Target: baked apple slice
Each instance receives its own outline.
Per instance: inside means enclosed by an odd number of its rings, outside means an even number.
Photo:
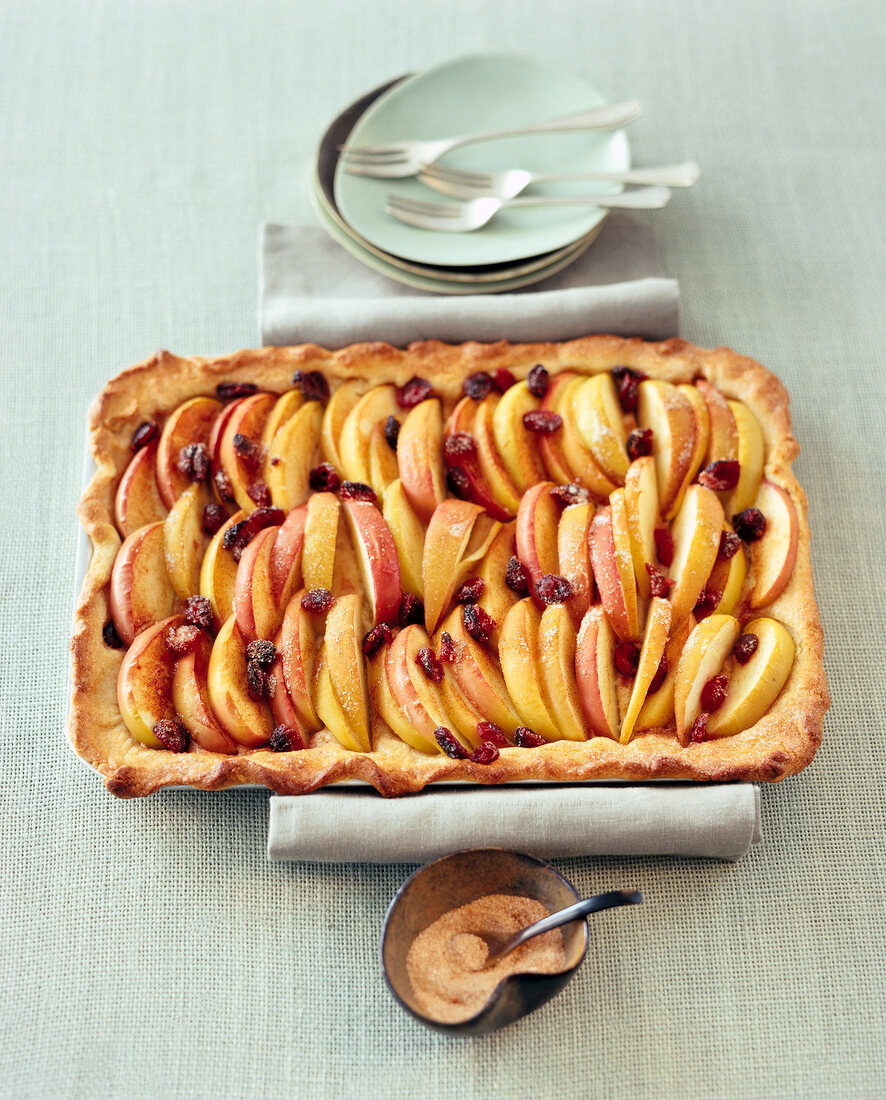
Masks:
[[[738,459],[738,434],[734,416],[727,400],[719,390],[705,379],[699,379],[696,384],[708,407],[710,432],[707,456],[707,462]]]
[[[483,593],[479,601],[480,606],[489,614],[496,624],[492,631],[489,641],[491,646],[497,650],[500,633],[500,625],[510,607],[521,597],[507,585],[506,580],[509,562],[516,554],[515,520],[499,526],[477,568],[477,575],[484,583]]]
[[[612,376],[609,372],[602,372],[581,381],[570,393],[574,423],[583,442],[607,477],[618,485],[623,484],[629,463],[626,447],[627,435]]]
[[[373,387],[361,396],[345,418],[338,443],[338,452],[345,479],[366,484],[371,484],[370,443],[374,428],[380,424],[384,424],[388,417],[402,415],[402,411],[396,402],[396,387],[386,384]]]
[[[546,703],[539,654],[538,637],[541,615],[531,598],[526,598],[515,604],[508,612],[501,626],[499,656],[502,674],[509,694],[523,723],[546,740],[557,740],[562,736]]]
[[[339,498],[331,492],[317,492],[310,497],[307,507],[302,555],[303,582],[306,589],[325,588],[332,592],[340,508]]]
[[[271,409],[263,429],[261,443],[264,448],[269,448],[278,431],[305,403],[304,396],[300,389],[294,388],[280,395]]]
[[[322,406],[317,401],[310,401],[303,404],[278,428],[268,445],[264,461],[263,478],[270,492],[273,505],[287,512],[305,502],[310,494],[309,475],[317,460],[323,412]]]
[[[558,483],[577,481],[588,490],[592,497],[599,503],[605,503],[613,490],[618,487],[618,482],[605,473],[583,441],[575,424],[572,409],[577,389],[585,383],[585,377],[571,372],[564,372],[550,379],[549,389],[540,405],[541,410],[556,412],[563,420],[560,430],[555,433],[539,435],[537,445],[551,479]]]
[[[572,594],[564,603],[577,628],[593,600],[594,584],[589,555],[589,543],[590,527],[595,510],[593,504],[589,502],[569,505],[562,511],[557,529],[557,546],[558,568],[553,571],[566,578],[572,586]]]
[[[663,729],[672,726],[674,717],[674,687],[680,659],[684,646],[696,624],[695,616],[691,612],[683,621],[674,627],[665,647],[664,656],[667,670],[663,680],[656,690],[648,692],[635,724],[636,730]]]
[[[161,498],[167,509],[171,509],[180,495],[191,485],[191,479],[178,467],[182,448],[194,444],[208,444],[214,423],[223,409],[222,403],[214,398],[198,396],[178,406],[166,421],[158,443],[156,459],[156,480]]]
[[[516,533],[517,555],[530,577],[530,593],[541,607],[545,605],[536,595],[536,586],[545,574],[557,574],[559,567],[558,542],[558,529],[562,510],[550,491],[555,487],[551,482],[541,481],[526,491],[520,500],[516,520]]]
[[[410,503],[400,479],[396,479],[386,489],[383,496],[383,514],[395,543],[399,562],[401,587],[403,592],[419,596],[423,595],[422,565],[425,537],[425,527]]]
[[[363,589],[370,601],[373,623],[391,623],[396,621],[401,599],[401,583],[398,553],[393,536],[382,514],[372,502],[350,499],[344,499],[344,512],[349,525],[358,562]]]
[[[674,708],[677,736],[682,746],[687,745],[693,725],[703,710],[702,693],[706,684],[719,673],[729,656],[740,632],[738,619],[728,615],[712,615],[698,623],[686,642],[678,666],[674,689]]]
[[[244,549],[237,568],[233,599],[233,608],[240,633],[247,643],[259,639],[272,639],[281,625],[289,593],[281,591],[279,600],[275,597],[271,577],[271,561],[280,526],[271,526],[259,532]],[[293,575],[288,583],[293,589],[297,580],[297,575]]]
[[[163,524],[165,556],[168,574],[177,596],[183,600],[199,591],[201,566],[210,540],[203,530],[203,512],[210,499],[208,489],[203,481],[190,484],[174,503]]]
[[[316,699],[317,709],[325,726],[346,750],[357,752],[370,751],[369,747],[361,740],[351,726],[349,716],[333,688],[327,662],[327,646],[323,642],[318,655],[316,681]]]
[[[172,698],[175,710],[196,743],[209,752],[232,754],[236,752],[236,745],[215,717],[210,702],[208,688],[208,667],[213,644],[211,636],[202,629],[192,651],[179,658],[175,666],[172,687]]]
[[[164,530],[164,522],[158,522],[139,529],[126,538],[117,553],[111,573],[109,596],[110,611],[117,633],[127,645],[131,645],[136,635],[146,627],[165,619],[173,613],[176,594],[166,569]]]
[[[639,427],[652,430],[652,451],[655,463],[660,509],[667,516],[683,485],[693,459],[697,428],[696,416],[690,402],[677,386],[661,380],[648,379],[640,382],[638,390],[637,421]]]
[[[739,474],[738,483],[726,502],[725,508],[727,515],[731,516],[753,505],[755,501],[761,484],[765,461],[765,443],[761,427],[756,417],[744,403],[737,401],[727,401],[735,422],[737,435],[737,457],[739,464]]]
[[[325,635],[325,665],[322,674],[327,677],[337,706],[332,706],[322,693],[319,677],[316,702],[318,715],[346,748],[367,752],[371,751],[369,709],[364,660],[362,652],[361,608],[362,596],[352,593],[337,597],[327,616]],[[339,709],[346,724],[343,730],[338,714]]]
[[[646,600],[650,599],[650,577],[645,565],[656,563],[655,531],[661,523],[657,477],[654,458],[650,455],[636,459],[631,464],[625,479],[624,498],[631,553],[637,585],[641,595]]]
[[[322,725],[313,702],[313,689],[315,658],[317,644],[315,618],[302,608],[302,599],[307,590],[303,589],[293,595],[286,608],[280,629],[273,641],[278,653],[283,684],[298,717],[298,728],[315,733]]]
[[[483,645],[469,635],[464,625],[462,608],[456,608],[443,623],[442,630],[448,632],[454,643],[454,661],[446,666],[452,673],[461,692],[467,701],[489,721],[499,726],[508,734],[513,734],[517,727],[522,724],[509,695],[498,661],[493,658]]]
[[[334,466],[337,471],[342,472],[343,466],[339,446],[342,429],[348,416],[360,398],[364,383],[355,379],[345,381],[333,391],[324,411],[321,432],[321,442],[324,458]]]
[[[713,712],[707,726],[707,735],[714,737],[732,736],[752,727],[763,717],[774,703],[788,679],[794,662],[796,646],[792,636],[784,625],[772,618],[758,618],[747,624],[742,633],[756,637],[758,647],[744,666],[734,660],[730,669],[726,695],[722,705]]]
[[[238,564],[231,553],[224,549],[223,543],[226,532],[244,518],[244,512],[238,511],[228,519],[210,541],[201,565],[199,583],[199,592],[210,600],[216,629],[233,614],[233,600]]]
[[[373,429],[370,437],[369,450],[369,484],[375,491],[377,496],[381,497],[388,485],[398,478],[399,472],[397,456],[388,439],[385,427],[385,422],[379,422]]]
[[[707,582],[716,561],[724,524],[723,508],[714,492],[697,483],[689,487],[671,529],[674,545],[674,554],[668,577],[675,582],[670,595],[674,622],[678,623],[694,608]]]
[[[561,736],[570,740],[586,740],[585,722],[575,674],[576,643],[577,635],[570,613],[565,604],[554,604],[545,608],[538,625],[537,649],[544,703]]]
[[[496,444],[493,423],[496,409],[500,399],[497,394],[491,394],[477,404],[473,424],[473,433],[476,441],[478,458],[482,479],[493,499],[507,518],[512,518],[516,513],[521,497],[520,490],[510,475]]]
[[[780,596],[790,582],[796,563],[799,539],[799,521],[796,508],[789,494],[783,488],[765,480],[761,485],[756,501],[756,506],[766,518],[766,528],[762,538],[751,544],[750,551],[753,586],[749,597],[750,607],[755,610],[768,606]]]
[[[217,465],[227,474],[238,507],[249,513],[254,509],[255,503],[249,495],[249,487],[262,477],[262,468],[264,456],[261,444],[266,422],[272,411],[277,399],[276,395],[266,392],[261,392],[236,400],[227,416],[217,444]]]
[[[159,749],[164,747],[152,731],[161,719],[176,719],[176,709],[172,692],[176,661],[175,656],[165,643],[166,630],[183,625],[182,616],[172,616],[148,627],[141,632],[130,646],[124,657],[118,673],[116,694],[120,713],[127,728],[135,740],[149,747]]]
[[[400,630],[387,650],[385,661],[385,674],[392,698],[408,722],[427,742],[436,744],[433,731],[440,726],[450,727],[451,723],[434,682],[426,674],[420,661],[420,655],[425,648],[432,655],[430,638],[420,625],[412,624]]]
[[[620,729],[620,742],[625,745],[630,741],[649,689],[658,671],[665,650],[671,624],[672,610],[669,601],[659,597],[652,597],[648,614],[645,632],[630,696]]]
[[[522,381],[508,388],[495,406],[492,419],[493,435],[497,449],[509,475],[519,492],[523,493],[546,478],[545,467],[540,456],[537,433],[530,432],[524,425],[523,418],[525,414],[537,410],[541,401],[530,392],[526,381]]]
[[[440,400],[430,399],[420,403],[410,410],[401,426],[397,440],[396,461],[400,480],[406,496],[419,519],[426,524],[436,508],[446,497],[446,473],[443,460],[443,415]]]
[[[624,498],[624,490],[617,490],[611,495],[611,505],[597,512],[590,526],[590,551],[593,574],[606,615],[616,634],[623,641],[638,639],[640,630],[637,591]]]
[[[407,744],[421,752],[436,755],[441,751],[433,737],[428,738],[412,724],[403,708],[394,698],[386,672],[386,663],[389,646],[384,644],[379,651],[367,663],[368,681],[371,701],[374,710],[388,726],[394,735]]]
[[[577,635],[575,672],[579,698],[587,723],[595,734],[618,740],[620,722],[614,658],[616,636],[602,607],[593,605],[583,619]]]
[[[464,500],[448,499],[438,506],[431,518],[425,538],[422,563],[422,572],[426,629],[432,634],[452,599],[454,592],[463,579],[463,561],[473,528],[483,510],[479,505]]]
[[[268,743],[274,727],[273,718],[267,701],[253,699],[248,692],[246,645],[237,625],[236,619],[232,616],[221,627],[212,646],[207,671],[208,696],[212,711],[217,721],[234,741],[247,748],[257,748]]]
[[[167,509],[160,495],[155,472],[155,461],[158,445],[154,443],[141,448],[134,456],[124,472],[115,495],[115,521],[118,529],[124,538],[140,528],[166,519]]]

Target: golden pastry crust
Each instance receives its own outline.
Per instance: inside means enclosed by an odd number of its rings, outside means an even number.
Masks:
[[[246,351],[215,358],[182,358],[163,351],[112,379],[93,403],[89,420],[96,471],[79,504],[79,514],[94,549],[78,601],[72,645],[72,703],[67,732],[77,752],[103,774],[108,790],[121,797],[143,796],[171,784],[214,790],[241,784],[260,784],[284,794],[302,794],[342,780],[364,780],[386,796],[404,795],[441,780],[493,784],[520,781],[652,780],[780,780],[809,764],[821,740],[823,716],[830,704],[822,662],[822,632],[813,589],[806,499],[790,468],[799,448],[791,432],[787,393],[777,378],[759,364],[726,348],[703,350],[677,338],[653,344],[601,334],[563,343],[446,345],[430,339],[401,350],[378,341],[330,351],[314,345]],[[706,378],[727,397],[743,401],[758,418],[767,444],[764,477],[782,487],[792,498],[800,520],[797,562],[788,586],[766,612],[787,625],[798,647],[789,679],[774,705],[755,726],[739,734],[681,747],[672,731],[638,733],[626,746],[601,735],[582,742],[556,741],[535,749],[505,749],[490,766],[421,753],[400,741],[379,722],[369,754],[347,751],[327,732],[320,732],[305,751],[280,753],[264,748],[226,756],[197,749],[181,754],[151,749],[132,739],[117,708],[116,679],[125,652],[104,646],[101,630],[109,619],[109,580],[121,539],[114,522],[114,490],[131,456],[130,442],[135,425],[146,419],[161,418],[193,395],[212,393],[219,381],[249,381],[277,394],[289,390],[294,370],[320,370],[334,385],[350,378],[401,385],[416,374],[430,379],[448,411],[460,396],[463,379],[476,371],[507,368],[519,381],[539,362],[553,374],[567,368],[591,375],[621,365],[676,384]]]

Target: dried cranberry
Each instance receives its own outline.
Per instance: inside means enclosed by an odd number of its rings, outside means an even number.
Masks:
[[[549,386],[549,376],[548,372],[544,366],[540,364],[535,364],[528,373],[527,378],[527,387],[532,395],[539,398],[543,398],[547,393]]]
[[[564,603],[573,593],[573,586],[567,578],[554,574],[546,574],[535,584],[535,591],[540,600],[548,605]]]
[[[330,463],[323,462],[309,471],[309,485],[312,490],[318,492],[327,491],[334,492],[338,489],[341,482],[338,473]]]
[[[493,742],[485,741],[479,744],[470,755],[471,762],[483,765],[489,765],[499,758],[499,749]]]
[[[632,413],[636,411],[638,399],[638,391],[639,383],[647,377],[644,373],[633,370],[624,366],[612,368],[611,372],[617,385],[617,391],[620,407],[624,413]]]
[[[718,675],[706,682],[701,691],[700,702],[704,712],[712,712],[722,705],[725,699],[728,681],[726,676]]]
[[[474,604],[466,604],[463,608],[463,623],[469,635],[476,640],[482,642],[487,640],[496,628],[496,622],[481,606]]]
[[[516,556],[512,556],[509,560],[506,571],[505,582],[508,588],[520,595],[525,595],[529,590],[529,576],[524,566]]]
[[[153,734],[161,743],[165,749],[175,753],[185,752],[188,746],[189,738],[189,733],[182,723],[173,719],[165,718],[159,720],[153,727]]]
[[[556,486],[549,491],[551,496],[555,497],[560,503],[567,506],[578,503],[587,503],[590,499],[590,494],[588,490],[577,482],[574,481]]]
[[[732,524],[737,535],[745,542],[754,542],[762,538],[766,530],[766,518],[760,510],[754,507],[750,507],[732,517]]]
[[[186,624],[178,626],[169,627],[164,634],[164,642],[167,648],[177,657],[182,657],[192,652],[200,635],[200,628],[195,625]]]
[[[399,434],[401,425],[399,421],[392,415],[389,415],[385,421],[383,430],[385,439],[391,449],[396,453]]]
[[[741,540],[735,533],[724,529],[721,535],[717,556],[721,559],[728,560],[732,558],[738,551],[741,545]]]
[[[221,504],[214,502],[209,502],[205,507],[202,514],[201,527],[203,532],[210,536],[215,535],[228,519],[228,514]]]
[[[277,651],[272,641],[264,639],[257,639],[249,643],[246,648],[246,655],[247,661],[256,661],[263,667],[270,666],[273,662],[277,655]]]
[[[514,741],[517,746],[524,748],[530,748],[541,747],[547,743],[544,738],[527,727],[523,726],[518,726],[515,732]]]
[[[667,675],[669,668],[667,657],[663,654],[656,671],[649,685],[648,692],[650,694],[657,692],[662,685]]]
[[[425,609],[422,600],[416,595],[406,593],[401,598],[398,613],[398,624],[402,628],[412,624],[422,624],[425,616]]]
[[[275,727],[269,739],[269,747],[275,752],[301,751],[307,747],[301,732],[293,727],[281,724]]]
[[[653,433],[651,428],[637,429],[631,432],[627,441],[627,451],[629,458],[633,461],[641,457],[651,455],[652,453]]]
[[[269,526],[282,524],[285,518],[285,514],[282,509],[271,507],[258,507],[245,519],[233,525],[226,530],[223,539],[223,548],[230,551],[235,561],[239,561],[243,551],[252,539],[262,530]]]
[[[118,634],[113,622],[109,620],[103,628],[102,633],[103,643],[110,648],[115,649],[119,649],[123,648],[125,644]]]
[[[269,487],[263,479],[257,479],[248,486],[246,492],[250,499],[258,506],[269,506],[271,503],[271,493]]]
[[[503,368],[497,368],[492,375],[495,387],[499,392],[503,393],[516,384],[516,379],[510,370]]]
[[[468,579],[456,592],[454,598],[456,603],[465,604],[470,604],[477,603],[482,596],[485,589],[484,581],[478,577]]]
[[[450,633],[446,631],[442,631],[440,637],[438,657],[442,663],[450,663],[454,662],[456,656],[455,645]]]
[[[243,434],[238,432],[234,436],[232,441],[234,450],[245,469],[252,473],[258,472],[262,464],[262,447]]]
[[[270,694],[267,674],[261,664],[257,660],[247,661],[247,690],[251,699],[258,702]]]
[[[522,419],[523,426],[529,431],[538,434],[551,434],[559,429],[563,425],[562,417],[557,413],[551,410],[538,409],[524,413]]]
[[[674,556],[674,541],[671,531],[667,528],[656,528],[654,531],[654,539],[656,550],[656,555],[660,564],[667,568],[672,565]]]
[[[634,677],[639,666],[640,650],[639,646],[631,642],[622,642],[615,648],[614,657],[614,663],[620,675],[629,679]]]
[[[708,713],[702,712],[695,721],[690,732],[690,741],[694,743],[701,743],[707,740],[707,728],[709,717]]]
[[[447,472],[446,480],[449,491],[457,498],[463,500],[467,500],[471,499],[472,487],[470,479],[466,473],[462,470],[457,468],[450,468]]]
[[[705,618],[712,614],[716,609],[722,600],[723,593],[715,589],[711,589],[704,587],[693,610],[697,619]]]
[[[362,651],[366,656],[371,657],[375,655],[383,644],[390,643],[393,637],[391,627],[385,623],[381,623],[372,628],[364,637],[362,645]]]
[[[157,438],[160,433],[159,425],[153,421],[144,421],[134,430],[131,440],[130,447],[131,451],[136,452]]]
[[[219,399],[224,400],[249,396],[255,394],[258,390],[257,384],[249,382],[222,382],[217,385],[216,389],[216,393]]]
[[[208,476],[210,469],[210,457],[206,444],[202,442],[186,444],[180,449],[177,464],[178,470],[191,481],[196,482],[202,481]]]
[[[434,737],[441,750],[449,757],[455,759],[467,759],[469,754],[451,732],[448,728],[442,726],[435,728]]]
[[[217,492],[221,500],[226,503],[235,503],[236,499],[230,478],[224,470],[219,469],[214,476],[214,480]]]
[[[735,488],[738,482],[740,473],[740,465],[738,461],[733,459],[724,459],[711,462],[698,474],[698,482],[705,487],[715,492],[722,492],[729,491]]]
[[[211,603],[208,597],[200,595],[196,595],[187,598],[185,602],[184,617],[186,623],[204,629],[210,629],[213,624],[213,615]]]
[[[650,592],[653,597],[668,598],[670,590],[675,585],[675,581],[668,578],[656,568],[648,562],[644,566],[649,577],[650,585]]]
[[[737,662],[741,665],[747,664],[758,648],[759,643],[759,639],[757,635],[750,633],[744,633],[737,640],[732,650],[732,654]]]
[[[444,670],[442,665],[430,647],[426,645],[420,648],[417,653],[415,658],[416,662],[422,669],[426,677],[433,682],[437,683],[441,682],[444,676]]]
[[[363,483],[352,481],[341,481],[340,493],[341,499],[347,499],[376,503],[377,499],[376,493],[370,486]]]
[[[456,432],[448,436],[444,443],[444,454],[447,459],[455,459],[475,453],[477,449],[477,445],[474,438],[470,433],[464,432]]]
[[[484,371],[472,374],[463,381],[463,392],[469,397],[478,402],[484,400],[491,392],[494,386],[494,381],[490,374]]]
[[[323,614],[329,611],[334,602],[334,597],[329,589],[320,587],[312,589],[306,592],[301,600],[301,605],[302,609],[311,614]]]
[[[306,400],[314,400],[325,402],[329,396],[329,386],[325,377],[318,371],[305,372],[297,369],[293,375],[292,384],[300,389]]]
[[[246,521],[242,520],[233,524],[225,531],[222,542],[223,548],[231,553],[235,561],[239,561],[243,551],[249,540],[245,533],[246,525]]]
[[[478,722],[476,730],[478,738],[483,742],[491,743],[500,747],[508,747],[509,743],[501,727],[494,723],[487,721]]]
[[[417,376],[414,376],[396,391],[396,399],[398,406],[405,409],[410,409],[416,406],[431,396],[433,392],[433,388],[430,382]]]

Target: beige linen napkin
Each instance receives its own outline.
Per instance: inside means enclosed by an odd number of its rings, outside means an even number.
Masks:
[[[664,277],[657,239],[649,226],[619,211],[609,215],[598,238],[578,260],[554,276],[523,290],[501,294],[440,295],[407,287],[363,265],[317,227],[264,225],[261,234],[260,324],[263,344],[281,346],[309,342],[332,348],[369,340],[382,340],[399,347],[417,339],[433,337],[447,342],[508,340],[515,341],[563,340],[598,332],[663,340],[679,333],[679,291],[676,281]]]
[[[438,789],[399,799],[383,799],[374,792],[356,789],[324,791],[301,797],[272,796],[270,803],[268,859],[325,862],[422,862],[454,850],[472,847],[511,847],[544,858],[587,855],[659,855],[704,857],[737,860],[760,840],[760,796],[758,787],[746,784],[710,786],[683,784],[651,784],[644,786],[573,785]]]

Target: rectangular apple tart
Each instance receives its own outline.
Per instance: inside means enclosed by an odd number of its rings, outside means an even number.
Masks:
[[[431,340],[400,349],[375,342],[329,351],[314,345],[240,352],[219,358],[181,358],[164,351],[112,379],[93,404],[89,422],[96,469],[78,510],[93,547],[76,614],[69,737],[115,795],[140,797],[170,784],[212,789],[251,783],[293,795],[345,780],[363,780],[388,797],[443,781],[777,780],[801,770],[815,755],[829,701],[822,663],[822,633],[813,591],[805,497],[790,469],[799,447],[791,433],[787,393],[771,372],[728,349],[704,350],[677,339],[656,343],[594,335],[564,343],[447,345]]]

